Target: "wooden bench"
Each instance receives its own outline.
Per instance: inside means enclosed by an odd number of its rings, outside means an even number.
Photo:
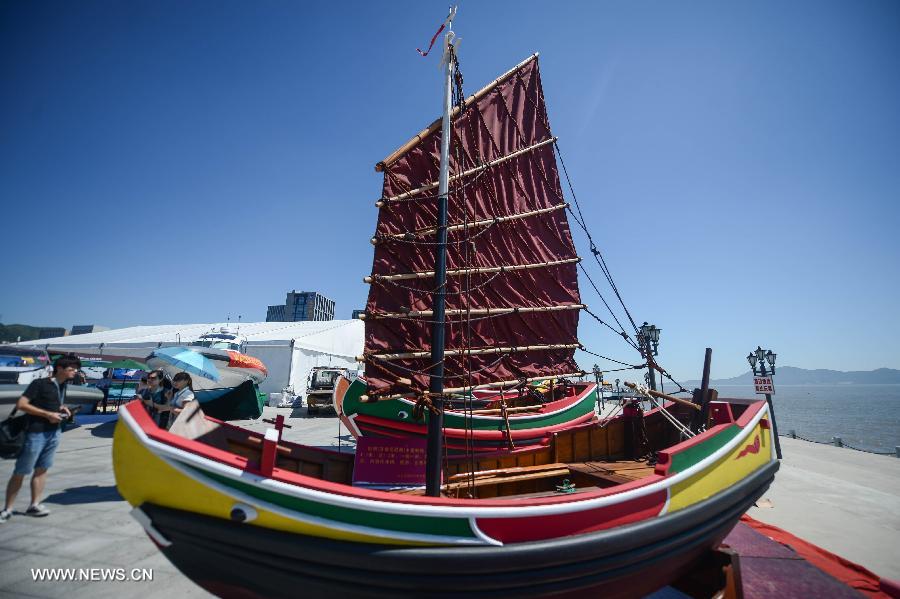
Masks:
[[[608,487],[627,483],[653,474],[655,468],[644,462],[634,461],[621,461],[615,462],[594,461],[568,464],[574,477],[583,480],[593,480],[599,482],[599,486]],[[582,476],[575,476],[576,473]]]
[[[476,472],[472,474],[464,473],[451,476],[448,483],[443,486],[444,490],[451,493],[456,490],[474,487],[481,487],[491,485],[500,485],[551,478],[566,477],[571,473],[567,464],[556,463],[542,465],[510,468]]]

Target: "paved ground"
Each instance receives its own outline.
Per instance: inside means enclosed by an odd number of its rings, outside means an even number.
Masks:
[[[134,598],[212,597],[180,574],[162,555],[129,514],[130,507],[116,491],[111,462],[111,446],[114,421],[96,424],[87,424],[65,432],[48,479],[44,502],[52,513],[46,518],[31,518],[17,513],[9,522],[0,525],[0,597],[30,597],[80,599],[98,599],[123,596]],[[293,428],[285,431],[285,439],[311,445],[350,448],[354,445],[346,430],[338,431],[338,419],[333,417],[306,418],[304,407],[295,414],[300,417],[288,419]],[[124,568],[127,576],[134,568],[153,569],[153,581],[102,582],[98,581],[63,582],[33,580],[31,568]],[[4,489],[15,462],[4,459],[0,464],[0,484]],[[27,508],[29,497],[27,482],[14,506],[20,511]],[[237,423],[261,431],[270,425],[257,420]],[[266,408],[264,418],[275,414],[292,415],[292,409]]]
[[[747,513],[755,519],[777,526],[843,557],[866,567],[882,577],[900,580],[900,459],[782,437],[781,441],[783,460],[773,485],[758,506]]]
[[[130,507],[121,499],[115,488],[110,457],[113,422],[88,424],[66,432],[48,482],[45,504],[53,511],[50,516],[38,520],[19,515],[0,527],[0,597],[55,597],[100,599],[126,593],[129,598],[210,597],[207,593],[185,578],[161,555],[129,514]],[[785,457],[774,486],[767,495],[772,507],[751,509],[751,516],[781,527],[867,567],[882,576],[900,579],[900,459],[874,455],[782,438]],[[96,581],[64,582],[33,581],[31,568],[124,568],[127,573],[136,568],[153,569],[153,581],[102,582]],[[319,446],[353,446],[352,440],[334,417],[305,418],[305,410],[298,410],[289,421],[293,428],[285,432],[286,439]],[[0,461],[0,481],[6,481],[12,471],[13,461]],[[15,507],[21,510],[27,506],[28,491],[24,488]],[[265,418],[277,413],[291,415],[291,409],[266,408]],[[270,425],[257,421],[240,423],[260,431]]]

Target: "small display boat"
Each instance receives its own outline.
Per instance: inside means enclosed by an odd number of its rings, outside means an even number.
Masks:
[[[443,422],[446,449],[450,453],[457,453],[523,449],[548,444],[553,433],[566,428],[594,420],[597,401],[596,385],[592,383],[563,383],[541,391],[529,386],[523,386],[516,390],[504,392],[475,391],[469,395],[459,395],[445,400]],[[389,437],[427,437],[428,410],[418,410],[414,400],[402,397],[374,402],[364,402],[360,399],[367,391],[365,381],[358,379],[351,383],[345,380],[336,385],[334,396],[334,408],[355,438],[366,436]]]
[[[210,360],[215,367],[217,375],[216,379],[199,376],[192,377],[195,397],[209,416],[225,420],[256,419],[261,417],[266,398],[259,392],[258,385],[267,378],[268,370],[260,359],[241,352],[245,338],[225,326],[203,334],[184,349],[198,353]],[[170,377],[181,371],[179,367],[157,356],[154,351],[147,360],[148,367],[164,370]]]

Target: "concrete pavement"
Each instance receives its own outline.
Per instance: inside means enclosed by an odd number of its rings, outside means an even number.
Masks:
[[[778,527],[867,568],[884,578],[900,580],[900,458],[876,455],[845,448],[780,437],[783,459],[774,483],[758,505],[772,507],[754,507],[748,513],[751,517]]]
[[[9,521],[0,525],[0,597],[81,598],[98,599],[123,596],[138,599],[159,599],[212,597],[180,573],[157,549],[129,513],[131,508],[117,493],[111,462],[112,435],[115,422],[85,424],[65,432],[49,476],[43,502],[52,512],[45,518],[31,518],[18,513]],[[293,428],[285,430],[284,439],[317,446],[353,448],[355,444],[344,427],[339,436],[337,417],[307,418],[304,408],[295,412],[296,417],[288,420]],[[135,578],[145,578],[144,569],[152,570],[153,580],[103,581],[34,581],[31,568],[124,568],[126,577],[131,578],[133,569],[138,569]],[[14,507],[20,512],[27,508],[30,497],[27,478]],[[13,469],[14,460],[1,460],[0,468],[3,490]],[[259,421],[244,421],[235,423],[257,431],[272,425]],[[275,414],[292,415],[292,410],[266,407],[263,418],[272,418]]]

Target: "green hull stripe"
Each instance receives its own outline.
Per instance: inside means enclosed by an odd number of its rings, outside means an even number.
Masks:
[[[412,406],[399,400],[386,400],[375,402],[360,402],[359,398],[365,391],[365,385],[355,380],[345,395],[343,407],[345,415],[359,414],[412,424],[418,423],[412,417]],[[524,430],[549,426],[564,423],[593,412],[596,402],[596,390],[577,403],[559,413],[531,418],[510,418],[509,422],[511,430]],[[444,413],[444,424],[446,428],[482,431],[505,430],[505,424],[502,418],[478,419],[471,419],[449,412]],[[425,421],[418,421],[419,425],[427,423],[428,416],[426,412]],[[401,411],[407,414],[407,418],[402,418],[398,415]]]
[[[672,459],[672,464],[669,470],[670,474],[678,473],[694,465],[724,446],[742,431],[743,429],[735,424],[715,436],[674,455]]]
[[[269,503],[304,514],[338,522],[391,531],[471,538],[475,538],[467,518],[433,518],[357,510],[329,505],[278,493],[182,463],[193,470],[222,484]]]

